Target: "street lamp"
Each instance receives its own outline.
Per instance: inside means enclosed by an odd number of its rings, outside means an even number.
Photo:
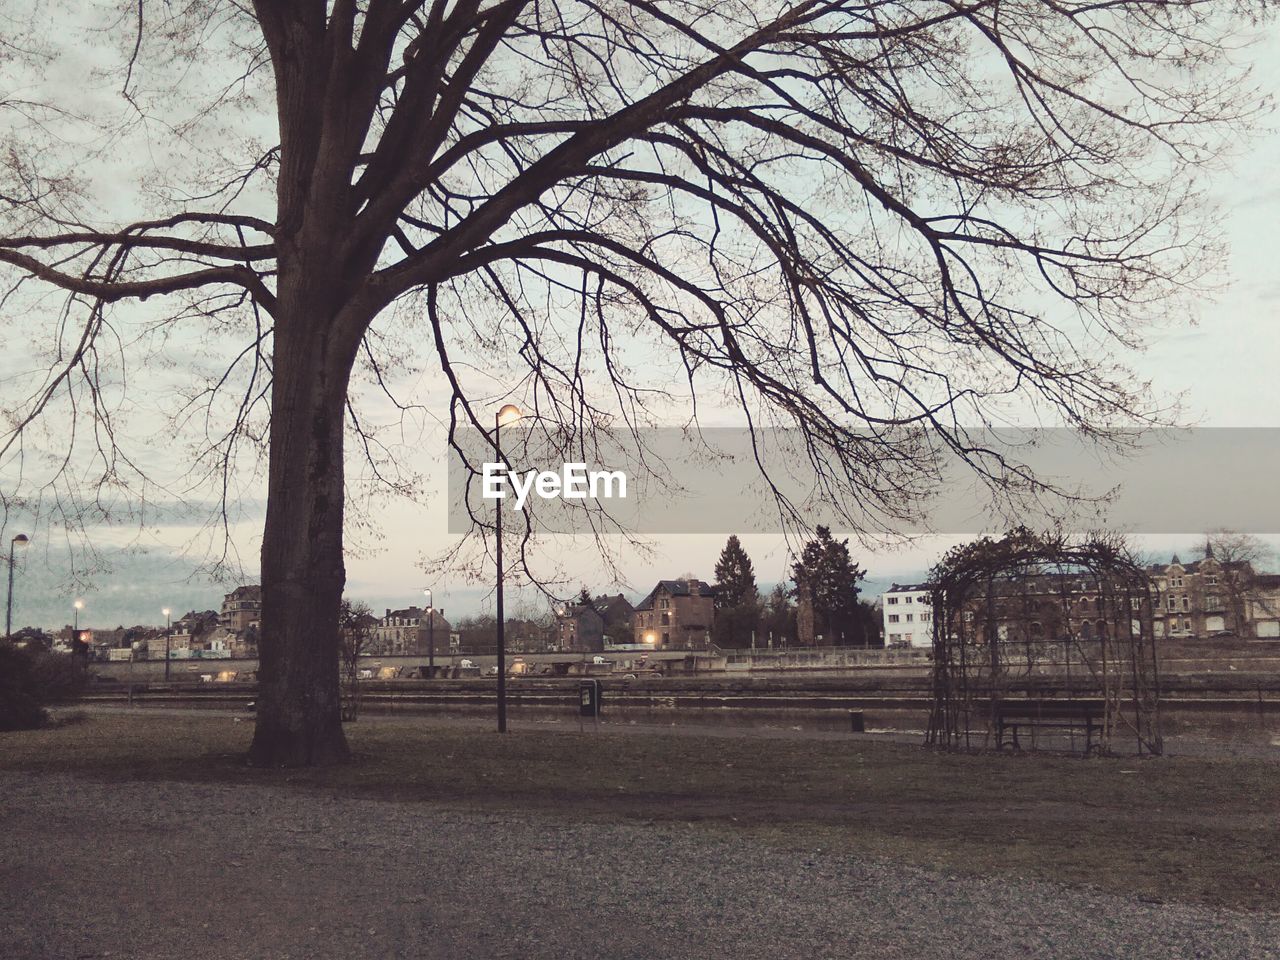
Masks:
[[[165,678],[166,684],[170,679],[170,643],[171,639],[170,622],[171,609],[166,607],[161,611],[166,618],[165,639]]]
[[[429,656],[428,671],[428,678],[434,678],[434,611],[432,590],[428,588],[424,588],[423,592],[427,599],[427,603],[426,612],[428,620],[429,646],[428,652]]]
[[[496,564],[497,572],[496,587],[498,702],[498,733],[507,732],[506,715],[505,662],[505,629],[503,599],[503,583],[504,573],[502,555],[502,499],[496,501]],[[499,409],[495,416],[494,443],[497,463],[502,464],[501,441],[501,427],[518,422],[522,415],[520,409],[512,404],[506,404]]]
[[[141,645],[141,641],[133,640],[130,646],[130,655],[128,673],[128,702],[131,707],[134,701],[133,665],[138,651]]]
[[[11,623],[13,590],[15,558],[14,556],[15,548],[24,548],[28,546],[30,541],[26,534],[18,534],[12,538],[9,555],[8,588],[8,595],[6,613],[6,627],[5,636],[8,640],[11,636]]]

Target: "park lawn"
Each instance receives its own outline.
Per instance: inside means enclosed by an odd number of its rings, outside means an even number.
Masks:
[[[343,767],[303,770],[251,770],[240,761],[251,737],[252,721],[216,716],[149,716],[100,714],[38,731],[0,734],[0,769],[61,772],[104,779],[204,781],[263,785],[473,809],[486,807],[537,811],[562,819],[626,818],[681,823],[783,846],[832,850],[902,860],[956,874],[1012,875],[1078,884],[1159,900],[1185,900],[1247,909],[1280,910],[1280,764],[1263,760],[1171,758],[1142,761],[1131,757],[1086,760],[1052,755],[953,754],[863,739],[776,739],[753,736],[668,736],[649,731],[582,733],[518,728],[507,736],[455,724],[362,721],[347,727],[356,761]]]

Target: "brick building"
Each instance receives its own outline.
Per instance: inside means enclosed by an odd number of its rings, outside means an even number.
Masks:
[[[557,610],[554,627],[555,631],[555,643],[558,650],[565,651],[602,652],[604,648],[604,619],[593,604],[587,603],[566,604]]]
[[[705,649],[708,645],[714,618],[714,591],[711,585],[697,579],[661,580],[636,608],[632,618],[634,642],[650,645],[656,648]]]

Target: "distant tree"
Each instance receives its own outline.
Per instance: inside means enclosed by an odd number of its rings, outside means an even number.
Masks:
[[[760,602],[752,563],[736,535],[730,535],[715,566],[716,585],[715,604],[715,617],[712,628],[713,639],[718,646],[736,648],[749,646],[759,626],[760,614]]]
[[[1275,615],[1270,598],[1261,595],[1255,590],[1254,575],[1274,563],[1276,551],[1256,535],[1221,528],[1206,533],[1198,552],[1202,558],[1211,558],[1222,564],[1220,587],[1225,595],[1225,603],[1232,620],[1231,629],[1239,635],[1249,632],[1249,606],[1253,603],[1262,603],[1271,615]]]
[[[52,639],[40,628],[27,626],[15,631],[10,638],[15,645],[37,649],[50,649],[52,645]]]
[[[590,590],[583,584],[576,599],[576,604],[583,606],[588,606],[594,608],[595,604]]]
[[[1205,534],[1203,543],[1199,548],[1199,555],[1203,557],[1211,556],[1224,565],[1247,563],[1257,571],[1261,568],[1273,564],[1275,560],[1275,549],[1256,535],[1220,528]]]
[[[758,592],[752,562],[736,535],[730,535],[715,566],[716,586],[716,597],[715,601],[717,609],[736,607],[746,603],[754,603],[758,601]]]
[[[867,639],[865,615],[860,612],[858,604],[859,584],[866,572],[851,560],[847,539],[840,541],[835,540],[826,526],[817,526],[816,538],[806,544],[799,559],[792,566],[793,579],[796,585],[793,595],[799,597],[807,591],[812,603],[816,630],[832,643],[865,643]]]
[[[353,721],[358,718],[360,699],[359,660],[373,639],[376,621],[367,603],[344,598],[341,603],[339,632],[341,661],[343,673],[342,706],[342,720]]]
[[[489,653],[496,650],[497,619],[488,613],[474,616],[461,618],[455,626],[460,638],[460,648],[462,652],[475,653]]]
[[[784,584],[776,584],[764,605],[761,621],[761,627],[765,643],[771,640],[774,648],[795,643],[796,634],[796,610],[789,591]]]

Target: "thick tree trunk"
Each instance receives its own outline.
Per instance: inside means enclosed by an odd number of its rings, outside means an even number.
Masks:
[[[344,475],[343,470],[343,433],[346,395],[352,351],[335,340],[332,303],[324,294],[297,283],[294,296],[281,296],[274,340],[269,489],[262,553],[263,602],[256,731],[247,761],[254,766],[300,766],[339,763],[350,757],[341,722],[339,620],[345,573],[343,554]]]

